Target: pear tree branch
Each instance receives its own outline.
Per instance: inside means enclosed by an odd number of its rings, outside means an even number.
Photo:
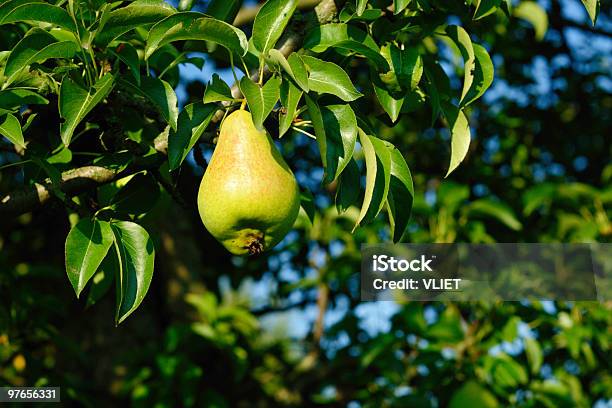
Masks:
[[[66,194],[73,196],[143,170],[151,170],[159,168],[165,159],[168,147],[168,132],[163,132],[154,140],[154,146],[157,151],[155,158],[148,157],[146,161],[135,160],[135,164],[122,171],[110,167],[95,165],[89,165],[69,170],[63,173],[58,187]],[[49,202],[53,196],[52,184],[50,178],[31,186],[0,195],[0,215],[4,217],[18,215],[29,212]],[[337,7],[334,0],[305,0],[299,2],[302,10],[314,7],[314,12],[319,23],[326,23],[332,20],[337,14]],[[302,41],[303,31],[299,32],[289,29],[287,34],[280,40],[278,49],[287,57],[291,52],[298,50]],[[212,123],[218,123],[222,119],[224,110],[220,109],[212,120]],[[237,83],[232,88],[232,93],[239,97],[240,93]],[[270,75],[267,70],[264,75]]]

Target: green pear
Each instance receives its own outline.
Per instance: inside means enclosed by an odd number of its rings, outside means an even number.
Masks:
[[[198,197],[199,212],[204,225],[211,234],[233,254],[242,255],[251,255],[260,253],[271,248],[281,241],[292,227],[298,214],[300,205],[300,193],[295,177],[267,133],[256,128],[250,113],[244,110],[237,110],[226,117],[222,124],[217,144],[201,182]]]

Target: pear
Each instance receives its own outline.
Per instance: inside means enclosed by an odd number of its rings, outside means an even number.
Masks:
[[[198,208],[204,226],[230,252],[237,255],[258,254],[271,248],[281,241],[292,227],[298,214],[300,205],[300,193],[295,177],[267,133],[256,128],[249,112],[241,109],[229,114],[222,124],[218,141],[209,164],[201,181],[198,197]]]

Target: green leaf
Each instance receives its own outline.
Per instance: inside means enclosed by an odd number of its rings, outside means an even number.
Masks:
[[[115,321],[117,325],[124,321],[141,303],[147,292],[151,282],[153,272],[155,253],[153,243],[146,230],[139,225],[129,221],[120,221],[111,224],[115,238],[115,245],[119,261],[119,274],[117,278],[117,305]]]
[[[425,83],[432,108],[432,120],[431,122],[432,126],[442,110],[443,103],[451,99],[451,95],[450,80],[438,62],[434,63],[429,62],[424,68],[424,70],[427,80]]]
[[[463,101],[471,87],[474,79],[474,71],[476,67],[474,49],[469,35],[462,27],[454,25],[449,25],[446,30],[446,31],[449,36],[455,43],[459,49],[464,61],[464,78],[460,104]]]
[[[540,183],[523,192],[522,197],[524,207],[523,209],[523,213],[526,217],[530,215],[537,209],[541,208],[548,210],[553,203],[557,190],[556,185],[549,183]]]
[[[391,234],[393,242],[399,242],[407,228],[411,213],[412,206],[414,199],[414,190],[412,177],[408,166],[400,151],[394,147],[389,147],[391,154],[391,174],[389,190],[387,201],[387,207],[389,215]]]
[[[281,66],[285,71],[305,93],[309,91],[308,84],[308,73],[306,67],[299,54],[295,53],[290,54],[287,60],[282,53],[275,49],[269,50],[269,56],[271,61]]]
[[[218,108],[217,105],[211,103],[205,104],[201,102],[197,102],[185,106],[178,118],[178,127],[176,132],[171,131],[169,135],[168,144],[168,156],[170,171],[179,167],[207,127]]]
[[[476,20],[483,18],[495,12],[499,8],[501,4],[501,0],[476,0],[476,7],[473,19]]]
[[[136,48],[130,44],[126,42],[119,44],[114,50],[110,51],[119,58],[123,62],[129,67],[135,79],[137,84],[140,85],[140,60]]]
[[[26,2],[17,0],[10,0],[0,5],[0,25],[25,21],[34,21],[47,23],[65,28],[71,31],[76,31],[76,27],[73,20],[65,9],[48,3],[37,1],[30,1]]]
[[[341,11],[339,15],[339,20],[344,23],[351,21],[372,21],[376,20],[381,17],[383,13],[381,9],[366,9],[361,15],[357,15],[357,14],[353,4],[347,2],[344,7]]]
[[[32,90],[21,88],[13,88],[0,91],[0,109],[13,110],[17,109],[25,105],[42,104],[47,104],[50,102],[45,98]]]
[[[356,12],[358,16],[361,16],[364,12],[366,8],[368,1],[369,0],[356,0]]]
[[[126,214],[135,215],[143,214],[149,211],[156,203],[160,195],[159,185],[150,175],[146,175],[142,173],[138,173],[129,180],[127,184],[120,189],[113,197],[110,203],[110,208],[117,212]]]
[[[380,71],[384,72],[389,70],[389,65],[384,57],[380,54],[380,50],[378,46],[371,36],[364,31],[354,26],[341,23],[333,23],[316,26],[312,28],[306,36],[303,47],[318,53],[324,52],[331,47],[347,51],[351,53],[356,53],[361,54],[374,63]]]
[[[233,101],[234,99],[232,95],[231,89],[228,84],[221,79],[218,74],[214,73],[212,77],[212,80],[207,86],[204,93],[203,102],[206,103],[226,101]]]
[[[353,229],[353,232],[360,224],[364,224],[374,219],[382,209],[385,203],[389,189],[390,179],[391,155],[389,150],[383,141],[372,136],[367,135],[359,128],[359,139],[364,153],[366,165],[366,182],[364,200],[356,223]]]
[[[243,0],[211,0],[206,11],[207,15],[222,21],[232,24],[236,16],[240,9]]]
[[[101,264],[113,242],[113,236],[109,222],[94,219],[84,218],[79,221],[70,231],[66,239],[65,246],[65,259],[67,275],[78,298],[88,282]]]
[[[355,160],[351,158],[343,171],[340,175],[337,189],[335,199],[336,206],[339,213],[344,212],[352,205],[357,205],[361,188],[360,175],[359,168]]]
[[[514,16],[527,21],[535,28],[535,38],[540,42],[544,37],[548,28],[548,17],[545,10],[535,1],[522,1],[514,8],[513,12]]]
[[[310,91],[321,93],[326,93],[335,95],[345,101],[352,101],[362,96],[353,85],[348,75],[344,70],[334,63],[328,62],[309,56],[301,56],[308,69],[310,74],[308,81]]]
[[[301,202],[301,206],[306,214],[311,224],[313,225],[316,212],[316,207],[314,202],[314,198],[312,194],[309,190],[302,190],[300,197]]]
[[[522,230],[522,224],[516,217],[511,208],[503,203],[494,201],[489,199],[479,199],[469,204],[467,208],[467,212],[469,216],[479,215],[491,217],[501,222],[509,228],[516,231]]]
[[[404,100],[404,96],[397,96],[387,89],[387,87],[374,72],[371,76],[371,82],[378,100],[381,105],[392,121],[392,122],[396,122],[401,111]]]
[[[177,130],[178,108],[178,102],[175,92],[169,84],[163,80],[147,76],[141,78],[141,82],[140,86],[134,84],[124,79],[122,80],[122,84],[126,85],[127,87],[149,99],[157,108],[161,114],[173,130]]]
[[[485,388],[474,381],[470,380],[461,386],[458,390],[454,392],[449,404],[449,408],[462,408],[466,407],[475,408],[497,408],[499,404],[495,396]]]
[[[0,115],[0,134],[6,137],[10,141],[14,144],[22,148],[25,148],[25,144],[20,123],[18,119],[14,115],[10,114]]]
[[[445,104],[443,107],[443,111],[448,123],[451,135],[451,155],[449,168],[445,176],[446,177],[455,170],[464,159],[468,152],[471,138],[471,133],[468,121],[463,111],[450,104]]]
[[[462,106],[466,106],[482,96],[487,89],[489,88],[493,81],[494,75],[494,67],[490,57],[485,48],[478,44],[473,44],[474,53],[476,62],[473,81],[470,89],[461,103]]]
[[[513,7],[512,0],[502,0],[501,7],[504,12],[508,18],[512,13]]]
[[[87,298],[86,307],[92,306],[105,295],[112,286],[115,276],[118,274],[119,268],[117,257],[115,250],[113,250],[108,252],[91,281],[91,286]]]
[[[317,134],[317,139],[322,154],[326,155],[326,161],[325,173],[323,182],[327,184],[337,179],[352,158],[357,138],[357,123],[355,115],[352,108],[347,104],[342,105],[327,105],[320,108],[325,130],[325,137],[321,138]]]
[[[290,128],[296,116],[297,107],[304,92],[296,86],[290,81],[285,81],[281,84],[280,93],[280,98],[283,108],[279,115],[279,138],[283,136]]]
[[[12,50],[7,59],[4,71],[4,74],[7,78],[5,85],[10,84],[18,73],[24,68],[34,63],[41,63],[51,58],[71,58],[78,50],[78,45],[71,41],[63,41],[59,42],[52,36],[45,31],[41,30],[34,30],[32,33],[24,37]]]
[[[280,94],[281,79],[277,77],[270,78],[263,87],[254,82],[247,75],[240,80],[240,88],[246,99],[256,127],[259,129],[263,129],[263,123],[278,101]]]
[[[105,98],[110,92],[114,85],[114,76],[109,73],[100,78],[89,92],[77,84],[70,77],[65,77],[61,85],[59,96],[59,111],[60,115],[64,120],[60,126],[60,131],[62,142],[67,146],[69,145],[73,134],[77,126],[93,108]]]
[[[163,19],[175,13],[175,9],[163,0],[138,0],[131,3],[125,7],[119,8],[109,13],[101,20],[99,30],[93,42],[103,47],[116,38],[138,27],[141,27],[156,23]]]
[[[535,375],[539,373],[541,366],[543,362],[543,353],[539,342],[535,339],[527,336],[524,340],[525,351],[529,365],[531,373]]]
[[[411,0],[395,0],[393,1],[394,5],[394,14],[396,15],[400,13],[410,4]]]
[[[494,357],[488,356],[485,360],[485,370],[489,372],[493,383],[498,387],[509,389],[513,389],[520,384],[525,384],[528,380],[526,369],[507,354],[502,353]]]
[[[379,74],[380,79],[392,92],[400,92],[403,90],[415,90],[421,79],[423,72],[423,63],[419,51],[416,47],[406,47],[402,50],[393,44],[387,44],[381,48],[381,53],[388,62],[391,68],[388,72]]]
[[[598,0],[581,0],[591,20],[593,25],[596,23],[600,8],[600,1]]]
[[[145,59],[149,58],[155,50],[166,44],[180,40],[190,40],[209,41],[220,45],[224,47],[229,51],[241,56],[246,54],[248,47],[248,42],[244,33],[240,30],[222,21],[207,17],[200,13],[194,12],[182,12],[167,17],[163,20],[153,26],[149,32],[145,49]]]
[[[305,97],[306,104],[311,121],[314,129],[318,144],[323,167],[324,169],[327,168],[326,141],[326,130],[324,124],[323,117],[318,102],[314,97],[307,93]]]
[[[257,50],[266,55],[269,50],[272,49],[282,34],[293,14],[297,5],[297,0],[268,0],[261,8],[255,18],[253,25],[253,43]]]

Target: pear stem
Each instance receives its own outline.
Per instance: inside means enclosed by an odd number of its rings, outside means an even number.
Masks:
[[[242,99],[240,107],[240,110],[244,110],[246,106],[247,100],[246,102],[246,98],[245,98],[243,99]]]
[[[260,64],[259,79],[258,83],[261,87],[263,85],[264,69],[265,65],[262,60],[261,62],[260,60]]]

